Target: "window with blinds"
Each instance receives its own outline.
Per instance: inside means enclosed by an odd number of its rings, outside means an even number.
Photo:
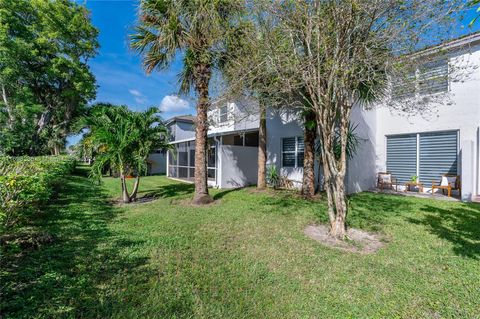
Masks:
[[[304,141],[302,137],[290,137],[282,139],[282,167],[303,167],[304,155]]]
[[[417,138],[416,134],[412,134],[408,135],[392,136],[387,137],[387,171],[392,173],[393,176],[397,178],[400,183],[404,183],[410,180],[412,176],[417,175]]]
[[[431,94],[448,92],[449,73],[448,58],[442,58],[437,60],[425,63],[416,69],[408,71],[406,74],[398,75],[393,79],[391,95],[393,100],[402,100],[414,98],[417,94],[422,96]]]
[[[418,88],[419,94],[423,95],[446,92],[448,91],[448,59],[441,59],[443,60],[434,61],[427,63],[423,65],[419,68],[418,81]]]
[[[420,167],[419,174],[420,181],[427,183],[434,181],[438,181],[441,176],[445,174],[449,174],[458,175],[458,168],[457,131],[449,131],[451,132],[429,133],[420,134],[419,139],[420,152],[419,153],[419,161]]]
[[[410,180],[412,176],[418,176],[420,182],[427,183],[434,181],[438,181],[442,175],[447,174],[458,175],[458,131],[447,131],[443,132],[436,132],[404,135],[392,136],[387,136],[387,171],[391,172],[398,180],[401,184]]]

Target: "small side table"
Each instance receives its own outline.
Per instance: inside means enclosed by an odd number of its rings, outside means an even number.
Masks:
[[[419,182],[408,182],[406,183],[405,184],[405,192],[410,191],[411,187],[418,187],[419,191],[419,193],[423,193],[423,183]]]

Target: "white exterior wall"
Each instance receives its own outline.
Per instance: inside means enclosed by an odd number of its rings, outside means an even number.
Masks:
[[[303,168],[301,167],[296,168],[292,167],[282,167],[282,138],[293,137],[299,136],[303,138],[303,121],[298,117],[299,111],[293,110],[269,110],[267,114],[267,166],[274,165],[277,167],[277,171],[283,176],[294,182],[294,186],[301,187],[303,176]]]
[[[354,155],[348,162],[346,180],[347,193],[354,193],[368,190],[376,186],[376,175],[381,166],[378,165],[378,158],[376,152],[377,126],[377,118],[376,111],[368,111],[358,106],[353,108],[351,116],[351,125],[356,126],[355,133],[359,139],[359,144]]]
[[[428,106],[428,111],[419,110],[418,114],[410,116],[393,111],[384,105],[379,105],[375,110],[363,113],[359,120],[366,123],[368,129],[376,127],[375,141],[376,171],[384,171],[386,167],[386,135],[457,130],[459,131],[459,172],[462,184],[462,199],[469,200],[479,191],[478,170],[479,153],[478,144],[478,132],[480,124],[480,69],[473,69],[472,74],[461,82],[449,82],[449,103]],[[450,57],[450,63],[458,65],[466,63],[471,67],[473,65],[480,66],[480,47],[477,46],[460,55]],[[363,154],[354,160],[358,163],[352,165],[351,175],[359,175],[363,169],[361,163],[367,164],[370,160],[368,154]],[[423,181],[427,188],[431,181]],[[348,182],[353,183],[353,176]],[[370,170],[371,166],[366,168]]]
[[[218,120],[218,115],[219,113],[217,107],[210,110],[208,114],[208,118],[211,124],[208,133],[210,135],[216,135],[236,131],[249,131],[259,129],[259,121],[258,104],[254,102],[244,101],[239,101],[235,103],[226,103],[228,107],[228,121],[221,123]]]
[[[258,148],[256,147],[237,146],[229,145],[223,145],[219,147],[218,157],[220,157],[217,174],[218,174],[218,183],[220,188],[237,188],[256,184],[257,180],[258,164],[257,157],[258,159]]]
[[[194,127],[192,123],[189,123],[180,121],[176,121],[173,125],[172,130],[174,130],[174,136],[176,141],[190,139],[195,137],[195,132]]]

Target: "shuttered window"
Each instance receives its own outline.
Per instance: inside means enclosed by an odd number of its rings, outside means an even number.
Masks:
[[[449,131],[451,132],[429,133],[420,134],[420,168],[419,173],[420,181],[424,183],[429,183],[432,181],[438,181],[441,176],[445,174],[452,174],[457,175],[458,169],[457,131]]]
[[[392,173],[393,176],[397,178],[400,183],[404,183],[410,180],[412,176],[417,175],[417,138],[415,133],[410,135],[392,136],[387,137],[387,171]]]
[[[448,131],[444,132],[436,132],[394,136],[387,136],[387,171],[391,172],[398,180],[401,184],[410,180],[412,176],[418,176],[421,183],[428,184],[434,181],[439,181],[442,175],[447,174],[458,175],[458,148],[457,143],[458,137],[458,131]],[[417,152],[417,138],[419,147]]]
[[[282,167],[303,167],[304,155],[304,141],[302,137],[291,137],[287,138],[282,138]]]

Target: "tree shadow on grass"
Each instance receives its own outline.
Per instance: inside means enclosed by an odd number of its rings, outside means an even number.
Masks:
[[[480,259],[480,205],[472,203],[468,204],[463,204],[449,208],[443,208],[431,205],[425,205],[420,209],[426,213],[416,218],[409,218],[408,221],[417,224],[427,226],[428,230],[440,238],[447,240],[453,244],[453,252],[459,256],[476,259]]]
[[[117,233],[113,233],[108,227],[110,222],[120,213],[119,209],[109,204],[107,196],[100,188],[84,177],[78,175],[67,178],[58,191],[57,199],[51,202],[37,214],[27,229],[52,235],[52,242],[32,249],[21,249],[13,245],[2,247],[3,251],[0,261],[0,305],[2,318],[108,318],[116,311],[139,299],[142,294],[139,290],[150,277],[146,258],[121,255],[123,248],[141,244],[140,240],[129,240]],[[130,289],[128,299],[119,298],[123,289]]]
[[[192,194],[194,190],[194,185],[185,183],[177,183],[173,184],[169,184],[161,186],[157,188],[146,190],[140,191],[139,194],[144,198],[168,198],[187,195]]]
[[[347,218],[349,226],[369,230],[378,231],[388,222],[392,222],[392,217],[398,216],[411,210],[412,204],[408,198],[391,195],[384,195],[364,192],[364,193],[355,194],[348,197],[348,203],[350,211],[349,215]]]

